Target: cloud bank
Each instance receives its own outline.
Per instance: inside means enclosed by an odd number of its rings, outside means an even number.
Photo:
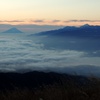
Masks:
[[[49,49],[45,48],[44,44],[40,41],[40,38],[34,38],[36,37],[30,38],[18,36],[6,36],[2,35],[2,36],[0,39],[0,71],[22,71],[39,70],[50,71],[67,72],[75,72],[76,69],[77,72],[81,72],[77,70],[78,66],[81,66],[79,69],[84,72],[88,72],[86,68],[85,70],[85,66],[86,64],[87,68],[90,68],[90,66],[94,66],[95,69],[95,67],[100,65],[100,56],[88,56],[87,52],[83,51],[72,50],[68,49],[61,49],[63,50],[55,49]],[[84,68],[84,70],[80,69],[80,68]],[[100,71],[100,70],[98,70],[98,74]],[[93,71],[94,69],[93,70],[90,71]],[[99,67],[96,67],[97,68]]]
[[[98,24],[96,25],[100,25],[100,20],[95,20],[81,19],[82,20],[74,19],[67,20],[55,19],[51,19],[53,20],[47,19],[49,20],[45,19],[27,19],[21,20],[16,19],[12,20],[0,20],[0,23],[3,24],[10,24],[15,25],[24,24],[28,25],[29,24],[44,25],[65,25],[63,26],[70,25],[76,25],[76,26],[85,24],[86,23],[94,25]]]

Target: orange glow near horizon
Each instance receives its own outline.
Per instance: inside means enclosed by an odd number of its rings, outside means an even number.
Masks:
[[[78,26],[86,24],[95,25],[100,25],[100,21],[85,21],[81,22],[81,20],[79,23],[78,19],[76,22],[72,21],[63,21],[59,20],[59,21],[54,20],[56,21],[52,20],[46,20],[48,21],[44,20],[46,21],[39,20],[27,21],[29,20],[23,21],[25,20],[8,20],[10,21],[4,20],[6,21],[0,21],[0,24],[4,24],[17,25],[33,25],[31,24],[40,25],[55,25],[62,26],[60,25],[65,26]]]
[[[45,25],[62,25],[66,26],[66,25],[70,26],[72,25],[76,26],[80,25],[87,24],[87,23],[93,25],[100,25],[100,12],[99,14],[100,8],[100,0],[3,0],[1,1],[0,2],[0,24],[10,24],[14,25],[23,24],[28,24]]]

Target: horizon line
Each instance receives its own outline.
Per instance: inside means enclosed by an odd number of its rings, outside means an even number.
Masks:
[[[4,25],[17,26],[22,26],[27,25],[25,26],[29,25],[27,26],[31,25],[34,26],[63,26],[61,27],[66,26],[82,26],[88,24],[86,25],[95,26],[100,26],[100,24],[93,24],[85,23],[78,25],[69,25],[71,24],[64,25],[52,24],[13,24],[7,23],[9,24],[3,23],[0,24],[0,25]]]

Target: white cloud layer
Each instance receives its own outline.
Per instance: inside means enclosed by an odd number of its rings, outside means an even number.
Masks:
[[[86,52],[79,51],[73,50],[64,50],[46,49],[44,48],[44,44],[40,43],[38,43],[38,39],[36,42],[36,40],[24,37],[15,36],[9,37],[11,36],[3,36],[3,34],[0,38],[0,70],[3,71],[10,71],[27,70],[39,70],[37,69],[44,70],[57,69],[69,67],[78,66],[86,65],[99,66],[100,64],[100,60],[99,62],[100,57],[90,57],[86,56]]]

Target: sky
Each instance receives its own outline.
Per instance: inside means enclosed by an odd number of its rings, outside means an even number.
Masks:
[[[14,24],[12,25],[21,24],[29,24],[46,25],[82,25],[87,23],[93,25],[100,25],[100,0],[1,0],[0,3],[0,24]]]

